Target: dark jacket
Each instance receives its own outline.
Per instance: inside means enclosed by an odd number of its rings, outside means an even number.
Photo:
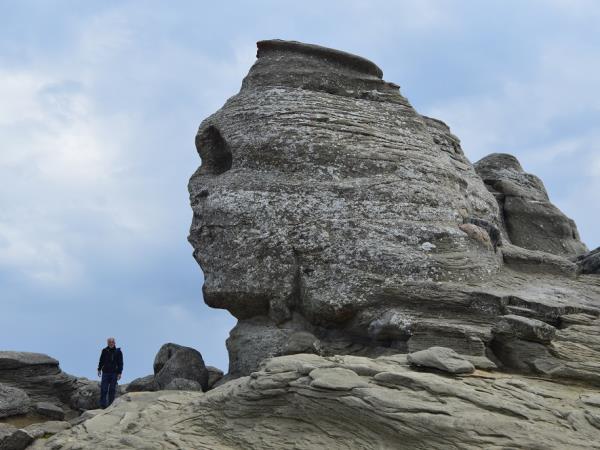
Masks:
[[[120,348],[111,348],[107,346],[102,350],[99,361],[98,367],[98,371],[101,371],[105,373],[114,373],[121,374],[123,370],[123,357],[122,352]]]

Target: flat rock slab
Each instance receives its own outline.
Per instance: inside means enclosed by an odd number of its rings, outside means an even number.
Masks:
[[[62,421],[65,417],[65,412],[61,407],[49,402],[37,402],[34,408],[35,412],[41,415],[55,420]]]
[[[432,368],[454,374],[472,373],[475,369],[474,365],[469,361],[461,356],[452,349],[444,347],[431,347],[428,349],[409,354],[407,357],[408,362],[412,365],[420,367]]]
[[[39,353],[8,351],[0,351],[0,369],[15,369],[27,366],[42,365],[50,365],[59,366],[59,361],[47,355]]]
[[[338,390],[350,390],[357,387],[365,387],[369,384],[364,381],[354,371],[347,369],[336,367],[338,368],[326,368],[316,369],[310,372],[309,376],[312,378],[311,386],[316,388]]]
[[[535,319],[512,314],[502,316],[498,322],[493,326],[492,331],[494,334],[538,343],[547,344],[551,342],[556,337],[556,328],[542,321]]]

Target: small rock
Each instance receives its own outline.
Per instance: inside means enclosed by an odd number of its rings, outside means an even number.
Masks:
[[[492,327],[492,332],[496,335],[503,337],[515,338],[533,342],[538,342],[544,344],[549,344],[554,338],[556,334],[556,328],[546,323],[536,319],[528,318],[516,315],[506,315],[501,317],[499,321]]]
[[[40,402],[35,404],[35,412],[41,415],[55,420],[62,421],[65,416],[64,410],[60,407],[54,404],[47,402]]]
[[[92,410],[88,410],[84,411],[81,415],[69,421],[69,422],[71,426],[75,426],[80,424],[94,417],[99,414],[104,412],[104,410],[102,409],[96,409]]]
[[[98,408],[100,401],[100,383],[95,381],[89,380],[85,378],[77,378],[77,389],[71,394],[70,403],[71,407],[80,410],[86,410]]]
[[[473,364],[450,348],[442,347],[430,347],[428,349],[408,354],[407,359],[410,364],[415,366],[433,368],[454,374],[471,373],[475,370]]]
[[[365,387],[369,384],[364,381],[354,372],[351,370],[337,367],[335,368],[321,368],[312,370],[309,375],[312,379],[311,386],[324,389],[339,390],[350,390],[357,387]]]
[[[24,450],[34,441],[34,437],[28,432],[22,429],[18,429],[10,435],[4,439],[0,445],[0,450]]]
[[[215,367],[211,366],[207,366],[208,374],[209,374],[208,381],[208,389],[212,389],[217,382],[223,378],[224,374],[221,370]]]
[[[289,339],[284,348],[282,354],[286,355],[302,353],[307,353],[320,354],[320,341],[311,333],[303,331],[299,332],[296,332],[290,335]]]
[[[17,428],[9,424],[1,423],[0,424],[0,447],[5,439],[14,433],[17,429]]]
[[[202,386],[197,381],[181,378],[173,378],[168,384],[163,387],[164,390],[172,390],[193,391],[203,391]]]
[[[130,382],[126,389],[126,393],[127,392],[155,391],[157,389],[155,381],[155,375],[149,375],[143,377],[137,378]]]
[[[32,424],[24,428],[27,433],[35,439],[39,438],[44,437],[58,433],[67,429],[71,428],[71,423],[64,421],[49,421],[45,422]]]

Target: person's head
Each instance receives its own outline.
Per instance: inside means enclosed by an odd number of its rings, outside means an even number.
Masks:
[[[111,337],[107,338],[107,343],[108,347],[113,348],[116,346],[116,342],[114,337]]]

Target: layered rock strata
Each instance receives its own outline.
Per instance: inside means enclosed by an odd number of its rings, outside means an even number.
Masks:
[[[30,413],[42,414],[39,410],[46,411],[53,405],[68,415],[74,415],[84,410],[97,408],[99,403],[99,383],[83,378],[74,377],[62,371],[57,360],[46,355],[38,353],[7,351],[0,351],[0,417],[5,417]],[[3,398],[12,400],[14,409],[8,410],[2,407],[4,403]],[[54,417],[58,415],[56,410]]]
[[[114,406],[95,415],[83,423],[46,440],[39,440],[30,448],[62,450],[146,448],[155,449],[208,448],[213,449],[312,449],[385,448],[446,449],[450,448],[473,449],[529,448],[534,449],[585,449],[600,448],[600,395],[597,390],[575,385],[567,386],[532,377],[477,371],[467,376],[452,376],[444,372],[413,370],[406,360],[406,355],[383,356],[375,359],[348,355],[327,358],[304,354],[279,357],[264,362],[260,369],[249,376],[231,381],[207,393],[183,392],[130,393],[119,399]]]

